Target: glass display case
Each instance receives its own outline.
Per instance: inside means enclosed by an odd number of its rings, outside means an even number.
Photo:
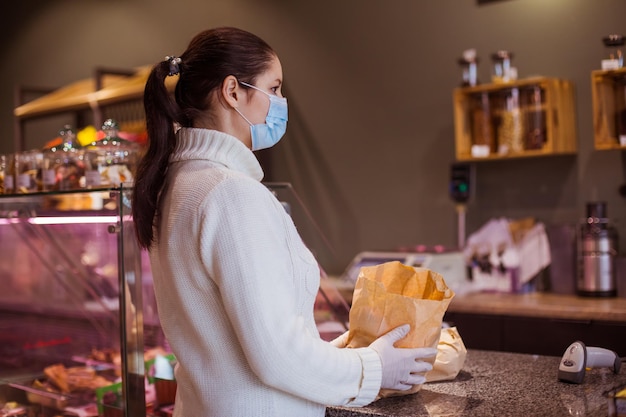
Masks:
[[[302,199],[290,183],[276,182],[266,182],[265,184],[283,205],[292,218],[304,242],[315,257],[320,268],[320,285],[315,304],[315,318],[318,330],[322,338],[326,340],[331,340],[348,330],[350,305],[348,301],[353,290],[353,283],[346,283],[329,277],[326,273],[324,265],[336,262],[336,254],[334,249]]]
[[[107,189],[0,196],[0,280],[3,289],[0,294],[0,415],[51,416],[147,415],[151,403],[150,388],[146,389],[146,352],[165,346],[153,301],[149,268],[145,268],[146,256],[135,243],[129,200],[130,190],[121,187]]]
[[[175,362],[162,331],[157,314],[148,255],[136,243],[130,209],[131,188],[120,187],[23,194],[0,195],[0,362],[0,416],[133,416],[163,416],[172,411],[176,381],[159,379],[153,365],[162,358]],[[291,216],[305,242],[318,259],[322,273],[320,290],[315,305],[315,319],[322,337],[328,341],[347,330],[349,307],[341,293],[324,272],[323,264],[334,255],[330,245],[295,191],[289,183],[266,183]]]

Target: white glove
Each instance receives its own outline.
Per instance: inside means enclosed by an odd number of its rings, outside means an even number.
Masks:
[[[402,391],[410,389],[412,386],[425,383],[425,373],[432,369],[432,364],[421,360],[426,358],[435,357],[437,353],[437,348],[395,348],[394,343],[407,335],[410,329],[410,325],[406,324],[394,329],[372,342],[369,346],[379,354],[382,365],[382,379],[381,388],[398,390]]]
[[[345,348],[347,344],[348,334],[349,336],[349,331],[347,331],[342,334],[329,342],[329,343],[338,348]]]

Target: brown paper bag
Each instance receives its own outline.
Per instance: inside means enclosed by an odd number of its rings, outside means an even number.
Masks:
[[[444,314],[455,293],[447,286],[441,275],[428,269],[411,267],[395,261],[361,268],[355,287],[349,318],[349,329],[347,347],[354,348],[369,346],[374,340],[393,329],[407,323],[411,325],[411,329],[407,336],[396,343],[396,347],[428,347],[437,348]],[[416,385],[406,391],[382,389],[378,398],[400,395],[412,394],[420,390],[421,385]]]
[[[426,382],[442,381],[455,379],[458,374],[463,367],[467,354],[466,348],[456,327],[448,327],[442,329],[437,348],[438,350],[435,360],[433,364],[433,369],[426,374]]]

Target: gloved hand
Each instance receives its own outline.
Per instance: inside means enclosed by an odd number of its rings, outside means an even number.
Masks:
[[[338,348],[345,348],[347,344],[348,334],[349,336],[349,331],[347,331],[342,334],[329,342],[329,343]]]
[[[394,329],[372,342],[369,346],[379,354],[382,365],[382,379],[381,388],[399,390],[403,391],[410,389],[413,385],[422,384],[426,381],[424,374],[432,369],[432,365],[428,362],[424,362],[423,359],[437,356],[437,348],[395,348],[394,343],[407,335],[410,329],[410,325],[406,324]]]

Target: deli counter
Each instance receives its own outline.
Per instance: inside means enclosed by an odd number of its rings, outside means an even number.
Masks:
[[[120,188],[0,196],[0,276],[3,288],[0,295],[0,416],[167,416],[172,414],[175,384],[155,373],[155,360],[164,357],[174,362],[158,321],[147,255],[136,246],[130,212],[130,189]],[[615,375],[607,369],[589,369],[583,384],[567,384],[557,380],[558,354],[531,354],[519,350],[476,347],[469,324],[462,322],[462,316],[476,314],[497,318],[505,313],[537,316],[538,312],[554,312],[554,299],[542,305],[548,295],[482,295],[456,297],[449,308],[468,347],[467,361],[455,380],[425,384],[417,394],[382,399],[362,408],[329,407],[326,413],[328,417],[368,416],[517,416],[522,415],[545,416],[570,415],[604,416],[620,404],[615,394],[626,384],[626,367]],[[345,330],[349,308],[333,283],[323,278],[321,295],[316,306],[316,318],[322,335],[328,338]],[[616,299],[587,310],[572,306],[579,319],[599,314],[605,319],[616,319],[623,327],[626,310],[624,299]],[[298,216],[298,198],[288,185],[278,184],[272,189],[294,216]],[[611,338],[620,343],[620,355],[624,354],[623,331]],[[487,333],[502,332],[501,324]],[[531,332],[524,337],[538,341]],[[591,300],[578,305],[592,306]],[[316,255],[323,257],[329,254],[319,251]]]
[[[127,416],[171,416],[176,388],[172,370],[175,359],[162,332],[157,313],[147,252],[139,248],[136,242],[130,210],[131,188],[120,187],[0,195],[0,383],[0,416]],[[346,330],[349,307],[328,280],[322,277],[321,289],[316,302],[315,318],[324,337],[328,339]],[[306,216],[299,199],[289,184],[266,184],[298,223],[303,221],[299,216]],[[163,373],[162,361],[165,357],[170,372]],[[322,250],[317,250],[318,257],[330,256]]]
[[[167,353],[167,346],[158,322],[149,276],[141,276],[145,270],[145,257],[136,244],[130,213],[130,189],[118,188],[6,195],[0,195],[0,274],[2,285],[0,296],[0,403],[4,408],[0,415],[48,416],[67,415],[95,416],[102,415],[138,416],[147,414],[145,381],[151,357],[146,357],[146,353],[160,351]]]

